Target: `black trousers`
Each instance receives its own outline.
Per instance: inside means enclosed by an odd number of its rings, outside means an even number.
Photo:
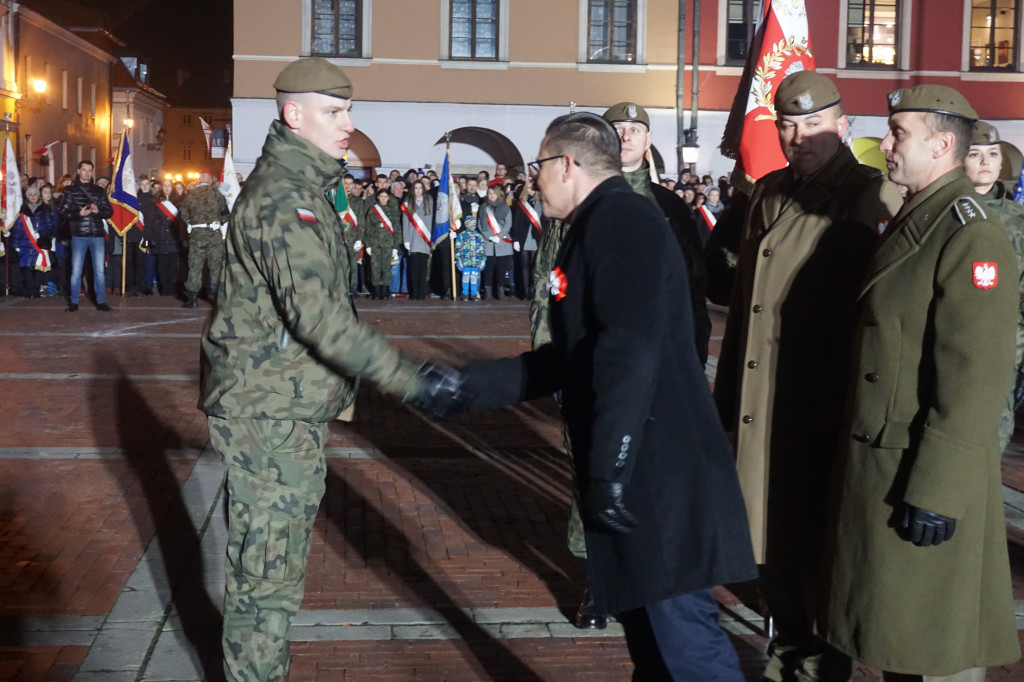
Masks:
[[[536,250],[525,250],[514,253],[513,258],[514,270],[515,274],[514,278],[515,292],[517,297],[522,300],[532,299],[534,261],[537,253]]]
[[[503,290],[505,285],[506,275],[512,265],[512,256],[488,256],[481,280],[481,289],[488,288],[492,298],[499,299],[503,298]]]
[[[165,296],[174,295],[177,291],[177,285],[179,270],[178,256],[175,252],[170,254],[155,254],[158,287],[159,293]]]
[[[425,299],[429,294],[427,279],[428,275],[429,255],[424,253],[414,253],[409,254],[407,258],[408,269],[407,272],[407,281],[409,294],[409,298],[415,300]]]

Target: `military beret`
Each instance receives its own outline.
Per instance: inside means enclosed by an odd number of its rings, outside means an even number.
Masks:
[[[939,85],[919,85],[909,88],[896,90],[888,94],[889,114],[907,111],[930,112],[954,116],[971,121],[977,121],[979,116],[964,96],[952,88]]]
[[[641,122],[650,129],[650,122],[649,115],[643,107],[637,104],[630,102],[621,102],[609,108],[603,115],[603,118],[610,123],[630,121]]]
[[[776,113],[784,115],[805,115],[817,112],[840,103],[840,95],[834,83],[826,76],[814,71],[805,70],[791,74],[785,78],[779,86],[776,94],[775,103]]]
[[[973,145],[991,145],[998,144],[1000,140],[999,134],[995,127],[988,123],[983,121],[978,121],[971,143]]]
[[[298,60],[290,64],[281,71],[274,83],[274,87],[278,92],[293,93],[301,93],[312,92],[345,99],[351,99],[353,90],[351,81],[342,69],[323,58],[313,57]]]

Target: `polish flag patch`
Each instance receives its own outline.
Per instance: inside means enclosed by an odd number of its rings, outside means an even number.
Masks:
[[[300,220],[304,222],[317,223],[316,215],[310,210],[303,208],[297,208],[297,214]]]
[[[998,282],[998,274],[997,263],[993,262],[974,262],[972,266],[973,278],[973,283],[976,288],[983,289],[990,289],[995,287]]]
[[[550,292],[556,301],[559,301],[566,296],[567,281],[567,277],[560,267],[556,267],[549,275],[549,284]]]

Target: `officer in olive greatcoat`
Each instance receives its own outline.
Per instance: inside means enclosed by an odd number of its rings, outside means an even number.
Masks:
[[[846,656],[829,648],[815,633],[814,614],[819,601],[819,580],[828,496],[828,482],[841,423],[856,295],[880,229],[903,203],[896,187],[879,171],[860,164],[841,142],[849,126],[835,84],[822,74],[806,70],[785,78],[775,96],[779,140],[790,166],[765,176],[756,183],[743,225],[737,277],[716,377],[715,395],[726,429],[735,433],[737,461],[755,549],[761,568],[762,591],[777,627],[764,677],[769,680],[844,680],[849,678],[851,663]]]
[[[968,177],[974,184],[976,192],[980,194],[985,206],[1001,221],[1011,240],[1017,259],[1019,288],[1022,306],[1018,321],[1016,340],[1017,346],[1013,387],[1017,386],[1024,378],[1024,206],[1014,201],[999,178],[1003,160],[998,130],[984,121],[979,121],[963,168]],[[1005,449],[1013,434],[1015,423],[1015,391],[1011,391],[1001,416],[999,430],[1001,451]]]
[[[986,666],[1010,664],[1019,658],[1003,509],[998,430],[1000,415],[1010,384],[1018,310],[1017,261],[1004,228],[980,200],[961,166],[969,149],[978,115],[962,95],[946,86],[920,85],[889,94],[889,131],[879,147],[885,152],[890,179],[907,188],[907,199],[870,262],[860,296],[854,343],[853,382],[837,463],[835,513],[828,544],[829,601],[823,631],[828,643],[859,661],[883,669],[887,680],[984,681]]]

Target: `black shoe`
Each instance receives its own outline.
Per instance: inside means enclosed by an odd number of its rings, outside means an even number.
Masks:
[[[104,312],[108,312],[112,310],[109,305],[105,303],[101,303],[96,305],[97,310],[100,311]]]
[[[194,309],[198,308],[197,298],[197,294],[192,292],[188,292],[187,297],[185,302],[182,306],[182,308]]]
[[[607,626],[607,615],[595,613],[593,596],[589,589],[586,589],[582,600],[575,617],[574,624],[577,629],[587,629],[604,630]]]
[[[66,309],[66,312],[77,312],[79,308],[79,305],[75,303],[70,303]]]

